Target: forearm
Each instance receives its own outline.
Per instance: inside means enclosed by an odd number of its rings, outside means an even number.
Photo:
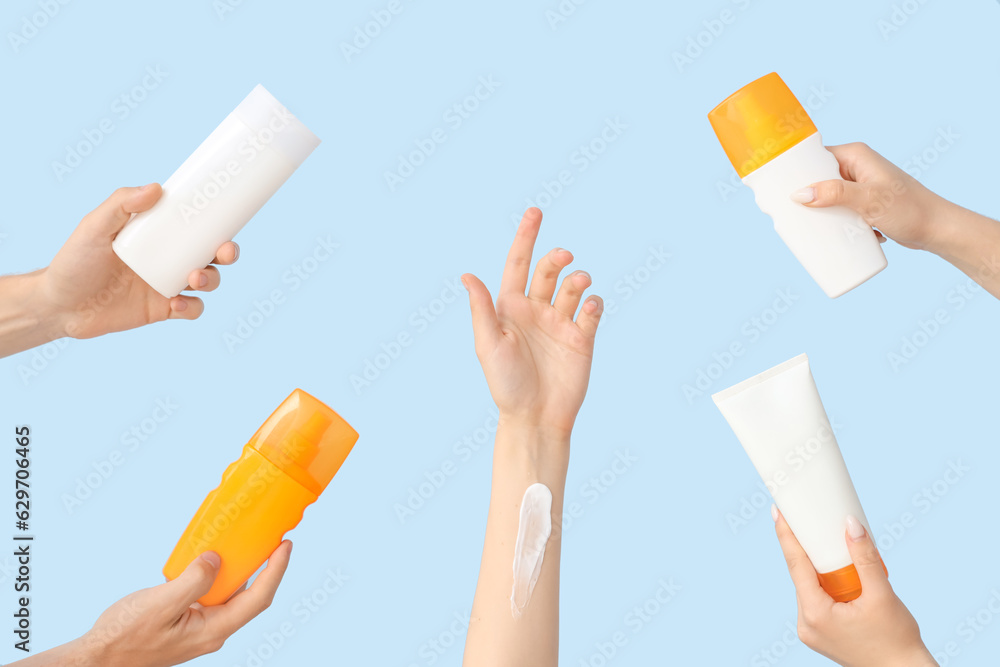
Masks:
[[[85,639],[81,638],[41,653],[13,663],[8,667],[97,667],[103,664],[101,660],[97,659],[96,654],[89,648]]]
[[[1000,299],[1000,222],[979,214],[947,201],[942,200],[941,209],[936,215],[941,231],[927,249],[942,257],[957,267],[996,297]]]
[[[56,340],[64,335],[51,311],[40,296],[38,286],[42,271],[37,271],[27,274],[0,277],[0,358]]]
[[[481,569],[471,616],[464,661],[466,667],[556,666],[558,661],[559,576],[561,537],[561,523],[569,445],[568,438],[543,434],[537,429],[504,422],[502,417],[496,438],[491,499]],[[539,577],[521,617],[515,620],[511,607],[511,593],[513,582],[513,566],[521,505],[526,490],[534,483],[544,483],[552,493],[552,531],[546,546]]]

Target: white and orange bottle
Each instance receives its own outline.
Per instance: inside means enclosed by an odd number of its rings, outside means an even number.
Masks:
[[[791,194],[815,182],[842,178],[836,157],[824,147],[821,135],[805,110],[777,73],[771,73],[745,86],[730,96],[709,113],[708,118],[726,153],[744,183],[753,189],[758,206],[773,219],[775,229],[798,260],[829,297],[836,298],[858,286],[884,269],[888,263],[873,230],[857,213],[843,207],[809,208],[791,200]]]
[[[316,501],[338,471],[359,437],[352,427],[330,408],[301,389],[296,389],[270,416],[245,446],[241,458],[227,468],[218,487],[207,496],[180,539],[162,571],[169,581],[178,577],[192,561],[207,551],[216,551],[221,557],[220,571],[210,591],[198,601],[205,606],[223,603],[254,574],[280,544],[284,535],[301,521],[305,509]]]

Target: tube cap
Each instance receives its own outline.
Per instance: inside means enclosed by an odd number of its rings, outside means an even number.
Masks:
[[[318,496],[329,484],[351,451],[359,436],[357,432],[331,408],[301,389],[295,389],[272,414],[252,437],[248,444],[281,470]]]
[[[770,73],[745,86],[731,95],[707,115],[723,148],[741,178],[751,173],[817,132],[816,127],[801,104],[777,73]]]
[[[843,568],[827,573],[818,574],[819,581],[822,588],[837,602],[848,602],[858,598],[862,592],[861,582],[855,565],[851,564]],[[882,565],[884,571],[888,574],[883,560]]]
[[[322,141],[293,115],[269,92],[259,83],[232,113],[255,133],[259,144],[268,146],[287,159],[297,168]]]

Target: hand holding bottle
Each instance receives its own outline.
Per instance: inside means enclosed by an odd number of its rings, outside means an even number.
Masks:
[[[863,143],[827,147],[837,159],[844,180],[829,180],[816,183],[792,193],[792,200],[811,208],[846,207],[856,212],[870,225],[886,236],[907,248],[927,250],[949,261],[1000,299],[1000,223],[950,202],[932,192],[907,173]]]
[[[288,565],[291,552],[291,542],[285,541],[275,550],[264,569],[249,588],[238,593],[223,605],[203,607],[195,602],[210,590],[218,574],[221,562],[218,554],[207,552],[190,564],[181,576],[170,582],[134,593],[120,600],[103,613],[90,631],[77,640],[13,664],[19,667],[47,667],[61,665],[76,667],[170,667],[219,650],[229,637],[269,607]]]
[[[815,651],[846,667],[936,667],[936,663],[922,641],[916,621],[894,592],[889,582],[877,549],[861,523],[852,517],[848,519],[847,544],[861,581],[863,591],[860,597],[848,603],[836,603],[820,586],[815,568],[777,508],[773,507],[777,535],[796,590],[798,606],[798,635],[802,642]]]

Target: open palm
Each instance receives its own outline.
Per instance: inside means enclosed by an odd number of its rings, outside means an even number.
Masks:
[[[554,249],[539,261],[526,294],[532,253],[542,218],[541,211],[533,207],[525,213],[508,256],[495,309],[490,292],[479,279],[469,273],[463,276],[463,283],[469,291],[477,355],[483,367],[491,393],[502,414],[568,437],[587,390],[596,332],[603,308],[600,297],[590,296],[577,316],[577,310],[584,292],[591,284],[591,277],[581,270],[568,274],[556,294],[558,275],[574,258],[568,250]]]

